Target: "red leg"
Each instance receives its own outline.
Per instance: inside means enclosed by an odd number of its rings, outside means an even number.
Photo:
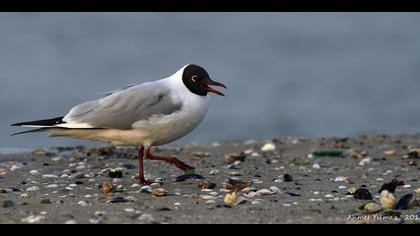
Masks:
[[[144,166],[143,162],[144,152],[144,147],[140,147],[138,152],[139,168],[139,180],[141,185],[148,185],[152,183],[151,181],[145,179],[144,174]]]
[[[194,173],[195,168],[190,166],[183,162],[173,157],[169,157],[155,156],[150,153],[150,148],[148,148],[146,154],[146,158],[153,160],[164,161],[176,166],[177,167],[185,172]]]

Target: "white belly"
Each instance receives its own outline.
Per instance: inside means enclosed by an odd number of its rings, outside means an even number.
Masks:
[[[181,110],[169,115],[159,115],[153,116],[147,120],[139,121],[133,124],[133,129],[128,130],[110,129],[101,129],[91,130],[87,129],[67,130],[50,130],[50,136],[63,136],[89,140],[105,142],[121,146],[127,145],[132,146],[146,146],[146,147],[162,145],[172,142],[186,135],[199,125],[204,118],[208,110],[208,97],[201,97],[197,96],[185,102]]]

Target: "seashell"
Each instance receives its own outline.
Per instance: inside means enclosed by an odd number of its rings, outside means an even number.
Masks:
[[[237,198],[236,192],[231,192],[233,193],[229,193],[225,196],[224,201],[224,203],[227,205],[232,205],[236,202]]]
[[[371,202],[364,205],[364,212],[371,214],[373,213],[377,213],[381,211],[382,210],[382,206],[374,202]]]
[[[416,205],[416,199],[414,195],[412,194],[405,194],[398,202],[396,208],[397,210],[401,210],[410,209],[414,206]]]
[[[280,193],[281,191],[278,187],[274,186],[272,186],[268,189],[272,192],[275,193]]]
[[[380,199],[382,207],[385,209],[394,209],[396,205],[396,200],[393,194],[388,192],[389,191],[385,190],[381,192],[381,199]]]
[[[252,187],[249,187],[242,189],[242,192],[245,193],[254,192],[258,191],[256,188]]]
[[[143,186],[140,188],[140,192],[143,193],[151,193],[152,192],[152,188],[153,187],[149,186],[145,185],[147,186]]]
[[[334,181],[337,182],[347,182],[348,183],[349,182],[349,178],[347,177],[341,176],[339,176],[335,178]]]
[[[404,181],[399,181],[396,179],[392,179],[391,182],[383,184],[378,192],[379,193],[380,193],[385,190],[386,190],[391,193],[395,193],[395,191],[398,186],[402,186],[404,185]]]
[[[237,161],[244,162],[246,158],[246,157],[245,153],[232,153],[225,156],[226,163],[227,162],[229,164],[235,163]]]
[[[266,143],[261,149],[262,152],[271,152],[275,150],[276,148],[275,144],[271,143]]]
[[[394,150],[386,150],[385,152],[384,150],[384,155],[387,156],[395,156],[396,155],[396,151]]]
[[[353,193],[355,199],[362,200],[372,200],[373,198],[370,192],[369,191],[369,190],[362,188],[358,189],[354,192],[354,195]]]

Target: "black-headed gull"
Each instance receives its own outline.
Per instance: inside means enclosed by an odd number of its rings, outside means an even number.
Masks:
[[[151,155],[150,147],[170,143],[184,136],[193,130],[203,119],[208,111],[209,101],[208,92],[224,96],[223,93],[210,87],[209,85],[227,87],[222,83],[211,80],[206,70],[196,65],[190,64],[183,67],[170,77],[160,80],[127,87],[109,93],[104,97],[97,100],[89,101],[76,106],[65,116],[52,119],[13,124],[13,126],[31,127],[37,129],[16,133],[20,134],[34,132],[47,131],[50,137],[61,136],[89,140],[105,142],[120,146],[139,146],[139,177],[141,185],[151,183],[144,178],[143,156],[151,160],[159,160],[168,162],[188,173],[194,173],[194,168],[173,157],[164,157]]]

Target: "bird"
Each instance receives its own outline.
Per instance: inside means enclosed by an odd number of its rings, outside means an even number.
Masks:
[[[201,123],[209,109],[209,92],[221,96],[226,96],[220,91],[210,86],[227,88],[225,84],[213,81],[206,70],[201,66],[194,64],[187,64],[172,75],[163,79],[129,86],[108,92],[98,99],[85,102],[75,106],[64,116],[48,119],[16,123],[11,126],[34,128],[13,135],[37,132],[47,132],[50,137],[64,137],[108,143],[118,146],[133,146],[138,147],[139,179],[141,185],[149,185],[154,182],[145,178],[143,161],[145,156],[148,160],[164,161],[171,164],[182,170],[187,174],[195,174],[195,168],[174,157],[156,156],[151,153],[151,148],[173,142],[183,137],[189,133]]]

